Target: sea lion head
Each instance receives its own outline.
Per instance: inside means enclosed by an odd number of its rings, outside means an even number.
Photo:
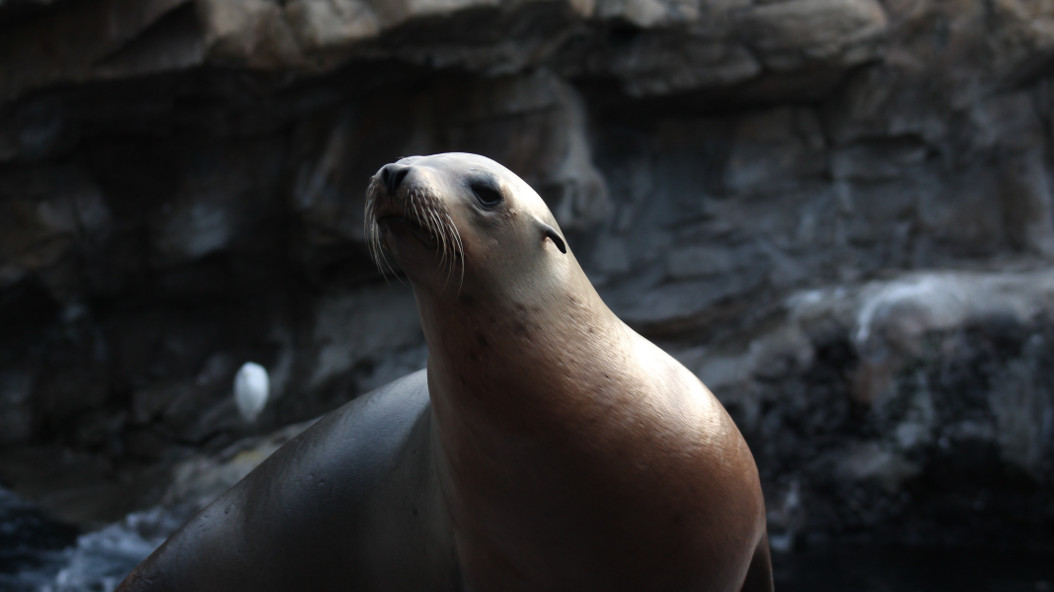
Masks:
[[[551,277],[568,263],[561,261],[571,257],[561,231],[545,203],[531,187],[508,169],[486,157],[465,153],[444,153],[435,155],[406,157],[384,166],[370,179],[366,200],[366,232],[372,257],[382,270],[392,270],[393,263],[405,273],[415,288],[449,296],[480,296],[499,287],[503,291],[524,289],[538,277]]]

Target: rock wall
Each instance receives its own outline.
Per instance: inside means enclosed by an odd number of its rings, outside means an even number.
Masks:
[[[1054,218],[1051,209],[1054,7],[1048,0],[514,0],[0,0],[0,454],[0,478],[72,520],[103,520],[162,498],[176,463],[287,423],[304,420],[421,365],[426,356],[408,288],[376,274],[362,244],[363,189],[371,172],[400,155],[460,149],[489,155],[519,173],[546,198],[601,293],[626,321],[683,358],[727,403],[758,454],[777,541],[864,535],[924,541],[998,534],[1048,544],[1054,520],[1054,386],[1046,372],[1052,357]],[[264,364],[271,373],[274,400],[253,428],[240,423],[230,397],[232,375],[246,359]]]

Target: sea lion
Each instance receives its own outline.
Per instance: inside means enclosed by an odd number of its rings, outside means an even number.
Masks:
[[[585,276],[545,203],[524,181],[500,165],[479,155],[451,153],[403,158],[380,169],[370,182],[367,195],[367,234],[378,265],[401,268],[413,289],[429,353],[427,368],[350,402],[280,449],[249,476],[190,521],[130,574],[118,590],[466,590],[477,592],[558,590],[748,592],[773,590],[763,500],[755,462],[743,438],[719,402],[691,371],[625,325],[608,309]]]

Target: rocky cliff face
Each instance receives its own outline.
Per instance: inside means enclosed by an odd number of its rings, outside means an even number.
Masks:
[[[408,287],[384,282],[367,260],[362,233],[363,189],[372,171],[401,155],[456,150],[484,153],[519,173],[546,198],[602,294],[627,322],[680,356],[727,404],[751,441],[764,474],[774,533],[785,537],[875,535],[922,540],[1001,533],[1049,543],[1054,517],[1054,385],[1050,380],[1054,302],[1051,148],[1054,101],[1054,6],[1043,0],[515,0],[0,0],[0,470],[4,480],[78,520],[102,519],[159,499],[175,463],[203,451],[218,451],[242,436],[310,417],[423,364],[425,352]],[[232,375],[246,359],[268,367],[275,397],[257,427],[241,425],[230,397]],[[47,468],[66,458],[61,476]]]

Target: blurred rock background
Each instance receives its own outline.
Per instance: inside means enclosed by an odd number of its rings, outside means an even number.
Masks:
[[[0,0],[0,482],[74,524],[100,524],[162,501],[199,503],[245,470],[308,419],[424,364],[426,354],[408,286],[382,280],[366,256],[362,227],[364,187],[376,168],[402,155],[458,150],[488,154],[521,175],[547,199],[592,280],[617,314],[696,370],[726,404],[751,443],[764,479],[774,543],[780,549],[811,539],[1054,546],[1054,220],[1051,203],[1054,129],[1054,1],[1035,0]],[[273,399],[255,426],[241,422],[230,394],[235,371],[251,359],[270,371]]]

